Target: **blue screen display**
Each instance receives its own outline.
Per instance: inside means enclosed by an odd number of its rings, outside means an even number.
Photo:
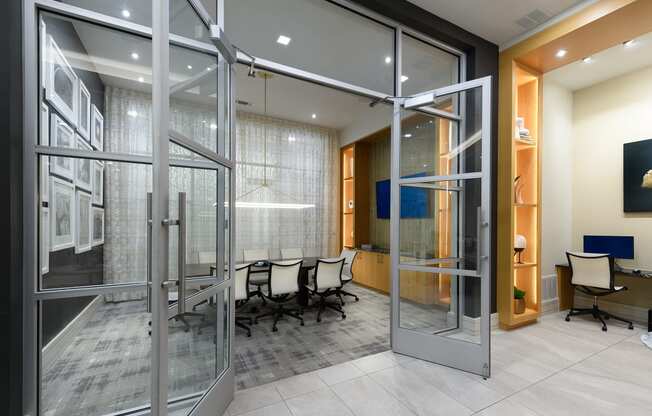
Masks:
[[[429,189],[409,187],[402,187],[401,192],[401,218],[424,218],[428,217],[429,196]],[[390,219],[390,199],[391,189],[390,180],[376,181],[376,198],[377,218],[382,219]],[[405,176],[405,178],[426,176],[426,173],[420,173],[415,175]]]
[[[598,236],[584,235],[584,247],[583,251],[587,253],[604,254],[608,254],[615,258],[624,259],[634,259],[634,236]]]

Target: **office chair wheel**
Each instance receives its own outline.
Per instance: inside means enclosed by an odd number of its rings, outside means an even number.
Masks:
[[[247,337],[249,337],[250,339],[251,335],[251,331],[248,331],[247,333]]]
[[[304,326],[304,322],[302,319],[300,322],[300,326]]]
[[[568,316],[566,316],[565,319],[566,322],[570,322],[570,317]]]
[[[273,332],[278,332],[278,328],[274,326],[272,329]]]
[[[358,302],[359,300],[359,299],[356,295],[355,297],[355,301]]]
[[[345,320],[346,318],[346,314],[342,314],[342,320]]]
[[[321,318],[317,318],[316,322],[317,321],[319,324],[321,322]]]
[[[633,324],[630,323],[628,327],[629,330],[633,330],[634,328]]]
[[[607,332],[607,328],[608,327],[604,326],[602,327],[602,331]]]

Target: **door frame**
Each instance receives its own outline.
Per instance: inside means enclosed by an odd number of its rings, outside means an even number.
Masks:
[[[487,76],[421,93],[408,98],[402,98],[395,101],[392,121],[390,246],[392,286],[391,295],[391,330],[392,350],[396,352],[488,377],[491,372],[491,344],[490,340],[491,318],[491,264],[490,259],[492,231],[492,210],[491,117],[492,76]],[[402,184],[466,179],[481,179],[481,206],[478,216],[478,237],[477,268],[475,272],[450,268],[400,265],[400,188]],[[462,173],[416,178],[400,178],[401,142],[401,114],[404,109],[416,109],[434,102],[437,97],[461,92],[459,114],[447,114],[441,111],[435,115],[453,120],[459,120],[459,137],[465,137],[463,127],[467,111],[464,91],[478,88],[482,90],[481,112],[481,137],[482,155],[480,172]],[[456,275],[461,283],[466,277],[481,278],[480,308],[481,312],[480,337],[480,345],[446,337],[409,330],[400,327],[400,270],[408,270]],[[456,314],[459,323],[463,322],[464,310],[462,300],[456,306],[460,313]],[[458,289],[458,298],[463,299],[463,295]]]

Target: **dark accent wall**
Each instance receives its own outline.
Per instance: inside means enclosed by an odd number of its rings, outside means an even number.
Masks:
[[[491,252],[492,312],[496,312],[496,237],[495,226],[497,222],[497,182],[496,178],[498,154],[498,57],[499,53],[498,46],[475,35],[404,0],[351,0],[354,2],[384,16],[465,52],[467,59],[466,80],[488,76],[493,76],[492,93],[492,169],[494,173],[492,187],[492,199],[494,231],[492,237]],[[467,278],[465,287],[467,300],[479,298],[479,279]],[[476,317],[480,315],[479,303],[467,301],[465,315]],[[467,224],[476,224],[475,214],[470,212]]]

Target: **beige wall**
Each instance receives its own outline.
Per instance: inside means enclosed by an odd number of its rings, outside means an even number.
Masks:
[[[652,213],[630,214],[623,213],[623,143],[652,138],[652,66],[576,92],[574,96],[573,119],[574,126],[573,155],[573,244],[575,248],[581,248],[583,234],[634,235],[636,261],[632,262],[620,261],[621,265],[638,267],[642,269],[652,270]]]

